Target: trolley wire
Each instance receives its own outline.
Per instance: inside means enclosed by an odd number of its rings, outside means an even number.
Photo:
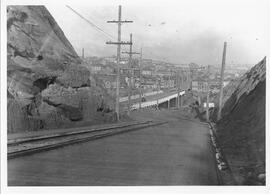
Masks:
[[[69,6],[67,5],[65,6],[68,8],[81,18],[84,20],[93,27],[97,29],[97,30],[101,32],[108,37],[115,39],[116,39],[115,37],[108,33],[98,26],[88,19],[87,19],[75,10]]]

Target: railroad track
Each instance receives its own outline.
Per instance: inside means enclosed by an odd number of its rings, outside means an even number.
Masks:
[[[83,128],[82,130],[78,130],[70,132],[64,132],[60,133],[41,136],[32,137],[16,139],[8,141],[8,159],[11,159],[17,157],[53,149],[55,148],[64,146],[96,139],[117,134],[140,129],[152,126],[161,125],[167,122],[159,122],[147,121],[145,122],[135,123],[122,125],[120,126],[104,127],[93,129],[87,129]]]

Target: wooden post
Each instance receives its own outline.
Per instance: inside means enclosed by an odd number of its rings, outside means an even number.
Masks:
[[[132,79],[131,73],[131,69],[132,63],[131,65],[132,61],[132,45],[131,43],[130,45],[129,60],[129,69],[128,74],[129,80],[128,95],[128,115],[130,115],[131,101],[131,88],[132,90],[131,85],[131,77]],[[130,42],[132,43],[132,34],[130,34]]]
[[[224,74],[225,66],[226,54],[226,50],[227,44],[225,41],[224,44],[223,54],[222,61],[221,72],[220,87],[219,103],[218,115],[217,120],[220,120],[221,118],[222,103],[223,99],[223,84]]]
[[[133,52],[132,51],[132,44],[133,46],[132,38],[132,34],[130,34],[130,51],[128,52],[123,52],[121,53],[129,54],[129,68],[128,73],[129,71],[128,75],[129,79],[128,96],[128,115],[130,115],[131,103],[132,89],[132,85],[131,81],[133,77],[134,79],[134,69],[132,67],[132,55],[135,54],[139,54],[141,53]],[[141,95],[139,96],[140,98],[139,107],[141,107]],[[140,71],[140,68],[139,69]]]
[[[142,96],[142,92],[141,83],[142,82],[141,78],[142,80],[141,76],[142,62],[142,49],[141,47],[140,56],[139,71],[139,99],[140,97],[139,106],[140,110],[141,108]]]
[[[207,71],[207,95],[206,110],[206,120],[209,121],[209,66],[208,64]]]
[[[118,44],[117,47],[117,71],[116,88],[117,86],[116,91],[116,109],[117,117],[117,121],[119,121],[119,107],[120,91],[120,59],[121,55],[120,57],[121,51],[121,44]],[[118,25],[118,42],[121,42],[121,23],[119,22]],[[118,15],[118,21],[120,21],[121,21],[121,6],[119,6]]]
[[[181,71],[177,70],[177,107],[179,110],[180,106],[179,108],[180,104],[179,100],[180,96],[180,72]]]
[[[184,85],[183,81],[185,80],[183,80],[184,74],[182,70],[181,72],[181,76],[182,74],[181,79],[181,90],[185,89],[184,88],[183,85]],[[183,106],[182,97],[181,95],[180,97],[180,107],[182,107]]]
[[[117,121],[119,121],[119,107],[120,89],[120,67],[121,49],[121,45],[124,44],[129,45],[133,43],[129,42],[122,42],[121,39],[121,25],[124,23],[131,23],[134,21],[128,21],[126,20],[122,21],[121,16],[121,5],[119,5],[118,12],[118,19],[116,22],[115,20],[111,21],[107,21],[107,23],[114,23],[118,24],[118,35],[117,42],[113,42],[109,41],[105,43],[108,44],[116,44],[117,46],[117,70],[116,87],[116,105],[115,109],[117,116]]]
[[[82,48],[82,59],[86,58],[84,56],[84,48]]]

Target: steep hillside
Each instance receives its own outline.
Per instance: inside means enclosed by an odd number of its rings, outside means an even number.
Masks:
[[[265,96],[266,74],[266,58],[265,58],[239,79],[236,84],[232,85],[235,87],[231,92],[231,96],[226,100],[222,109],[222,118],[217,124],[217,133],[222,147],[231,165],[233,171],[239,184],[261,184],[265,181],[257,177],[262,177],[265,172]]]
[[[64,123],[71,123],[75,121],[90,120],[96,117],[97,111],[102,109],[107,106],[111,108],[112,102],[109,96],[101,85],[97,86],[95,80],[84,66],[75,51],[54,19],[44,6],[8,6],[7,11],[7,72],[8,78],[7,82],[8,96],[8,132],[15,132],[29,130],[36,130],[60,127]]]

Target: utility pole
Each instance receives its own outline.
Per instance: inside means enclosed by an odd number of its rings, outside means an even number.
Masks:
[[[172,74],[172,70],[170,69],[169,82],[169,90],[171,87],[171,82]]]
[[[191,87],[192,90],[193,75],[193,72],[192,67],[189,67],[189,82],[191,82],[190,86],[188,87]]]
[[[130,114],[131,98],[131,76],[132,78],[131,73],[131,67],[132,69],[131,65],[132,67],[131,61],[132,63],[132,34],[130,34],[130,43],[131,41],[130,48],[130,52],[128,53],[129,55],[129,72],[128,70],[129,74],[129,80],[128,95],[128,117]]]
[[[189,68],[188,70],[188,86],[191,90],[192,86],[192,83],[193,79],[191,70]]]
[[[206,110],[206,120],[209,121],[209,64],[207,67],[207,95]]]
[[[158,91],[160,91],[161,85],[160,87],[161,80],[156,78],[157,81],[158,79],[157,83]],[[158,111],[159,109],[159,99],[157,99],[157,107],[156,107]],[[156,75],[156,77],[157,77],[157,76]]]
[[[184,86],[183,88],[184,85],[183,80],[184,82],[183,77],[184,79],[184,73],[182,69],[181,71],[181,90],[184,90]],[[183,100],[181,95],[180,97],[180,107],[184,106],[183,105]]]
[[[220,120],[221,118],[222,101],[223,99],[223,86],[224,72],[225,68],[226,52],[227,42],[224,42],[223,54],[222,61],[221,74],[220,85],[220,89],[219,104],[218,115],[217,120]]]
[[[132,86],[131,81],[132,75],[131,77],[132,72],[131,74],[132,68],[132,55],[135,54],[139,54],[141,53],[133,52],[132,51],[132,44],[133,46],[132,38],[132,34],[130,34],[130,51],[128,52],[123,52],[121,53],[128,54],[129,54],[129,81],[128,96],[128,115],[130,115],[131,101],[131,89],[132,91],[131,84]]]
[[[113,20],[114,21],[107,21],[107,23],[117,23],[118,25],[118,38],[117,42],[113,42],[109,41],[105,43],[108,44],[116,44],[117,46],[117,71],[116,88],[116,107],[117,121],[119,121],[119,105],[120,81],[120,67],[121,49],[121,45],[129,45],[133,43],[129,42],[122,42],[121,39],[121,24],[124,23],[131,23],[134,21],[126,21],[128,20],[122,21],[121,18],[121,5],[119,5],[118,12],[118,19],[117,21]]]
[[[140,56],[139,71],[139,100],[140,100],[139,104],[139,108],[141,109],[142,95],[142,90],[141,86],[142,88],[141,83],[142,83],[141,76],[142,62],[142,47],[141,49]]]
[[[186,78],[185,82],[184,86],[185,84],[185,89],[189,89],[190,87],[190,83],[189,85],[190,80],[190,76],[189,71],[188,69],[184,69],[185,75],[186,73]]]
[[[186,77],[185,85],[185,89],[186,89],[190,88],[189,83],[189,74],[188,70],[185,69]]]
[[[84,59],[84,48],[82,48],[82,59]]]
[[[179,106],[180,102],[179,104],[180,92],[180,72],[178,68],[177,73],[177,108],[179,109],[180,108]]]

